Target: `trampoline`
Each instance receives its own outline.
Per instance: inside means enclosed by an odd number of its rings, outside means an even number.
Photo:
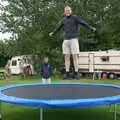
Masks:
[[[37,84],[26,84],[9,86],[0,88],[0,99],[1,103],[3,102],[25,106],[36,107],[40,108],[40,120],[43,120],[43,109],[46,108],[79,108],[92,107],[96,107],[106,105],[114,105],[114,120],[116,120],[117,111],[116,110],[116,104],[119,104],[120,102],[120,86],[109,84],[97,84],[77,83],[56,83],[46,84],[41,83]]]

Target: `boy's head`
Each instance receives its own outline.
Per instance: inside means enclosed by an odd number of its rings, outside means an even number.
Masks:
[[[48,63],[48,59],[49,60],[47,56],[45,57],[44,57],[43,61],[45,62],[43,63]]]

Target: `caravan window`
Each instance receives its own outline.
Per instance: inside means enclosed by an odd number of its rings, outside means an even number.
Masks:
[[[12,60],[12,66],[16,66],[17,65],[17,61],[16,60]]]
[[[109,56],[102,56],[101,58],[102,62],[109,62]]]
[[[24,63],[27,63],[27,59],[25,58],[23,58]]]

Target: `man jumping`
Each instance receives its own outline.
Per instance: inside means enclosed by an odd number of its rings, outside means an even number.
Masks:
[[[64,32],[65,32],[64,36],[64,40],[62,46],[63,53],[65,56],[65,65],[66,71],[65,78],[69,78],[69,74],[70,62],[70,56],[72,53],[74,63],[75,73],[75,78],[77,79],[79,78],[78,69],[78,59],[79,49],[78,34],[78,25],[80,24],[87,28],[91,29],[94,32],[96,32],[96,28],[92,27],[84,21],[79,17],[74,15],[72,15],[72,10],[70,6],[66,6],[64,9],[65,17],[63,17],[63,19],[59,22],[59,26],[55,29],[54,30],[53,32],[49,33],[49,36],[51,36],[58,32],[62,27],[64,28]]]

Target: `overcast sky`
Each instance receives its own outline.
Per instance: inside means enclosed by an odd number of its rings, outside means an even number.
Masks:
[[[0,40],[9,39],[11,35],[10,33],[6,33],[4,34],[0,32]],[[8,4],[8,3],[3,0],[0,0],[0,4],[4,6]],[[0,13],[1,15],[1,10]]]

